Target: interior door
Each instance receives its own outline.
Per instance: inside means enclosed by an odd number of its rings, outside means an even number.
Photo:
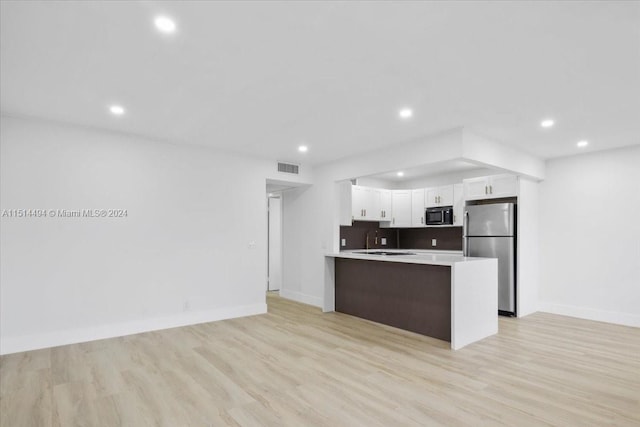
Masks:
[[[268,285],[267,289],[271,291],[280,290],[282,283],[282,208],[281,197],[268,197]]]

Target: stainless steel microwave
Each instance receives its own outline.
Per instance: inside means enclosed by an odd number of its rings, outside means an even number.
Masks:
[[[443,207],[435,207],[426,209],[426,225],[453,225],[453,206],[445,206]]]

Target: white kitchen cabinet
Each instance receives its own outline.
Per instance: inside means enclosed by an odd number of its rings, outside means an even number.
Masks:
[[[380,190],[372,188],[354,185],[351,187],[352,195],[351,201],[352,211],[352,219],[362,221],[379,221],[381,218],[381,194]]]
[[[426,195],[425,206],[428,207],[453,206],[454,194],[453,185],[447,185],[445,186],[435,187],[426,189]]]
[[[392,221],[392,190],[379,189],[380,195],[380,221]]]
[[[476,200],[518,196],[518,177],[513,175],[506,175],[499,175],[467,179],[463,180],[464,190],[464,196],[465,200]]]
[[[463,214],[465,202],[464,201],[464,189],[463,184],[453,184],[453,226],[463,226]]]
[[[411,191],[411,227],[425,227],[425,189],[416,189]]]
[[[366,199],[367,195],[364,187],[354,185],[351,187],[352,195],[351,203],[352,209],[352,220],[360,220],[364,219],[365,215],[365,209]]]
[[[510,197],[517,196],[518,192],[518,177],[514,175],[498,175],[494,176],[491,176],[489,182],[489,191],[492,198]]]
[[[411,190],[392,190],[392,216],[391,227],[412,227],[412,202],[411,204],[412,197]]]
[[[370,188],[368,204],[367,205],[369,210],[366,211],[366,220],[377,221],[381,220],[381,189]]]

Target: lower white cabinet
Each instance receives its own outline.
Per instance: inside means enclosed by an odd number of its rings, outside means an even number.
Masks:
[[[393,227],[412,227],[412,194],[411,190],[392,190],[392,208],[393,214],[390,226]]]

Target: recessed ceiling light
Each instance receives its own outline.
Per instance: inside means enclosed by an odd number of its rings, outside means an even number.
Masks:
[[[308,147],[303,145],[302,145],[298,147],[298,151],[301,152],[306,152],[308,151]]]
[[[549,128],[553,126],[554,124],[554,120],[550,119],[545,119],[540,123],[541,127],[545,128]]]
[[[397,175],[398,177],[402,177],[404,176],[404,172],[400,171],[398,173],[397,171]]]
[[[587,146],[589,144],[588,141],[584,140],[580,140],[582,141],[577,142],[576,146],[582,148]]]
[[[168,34],[174,33],[176,30],[176,23],[170,18],[166,16],[157,16],[154,20],[154,24],[158,31]]]
[[[114,115],[119,116],[123,115],[125,112],[125,108],[119,105],[113,105],[109,107],[109,111]]]
[[[398,113],[398,114],[401,119],[406,119],[404,120],[411,118],[413,115],[413,110],[409,108],[402,108]]]

